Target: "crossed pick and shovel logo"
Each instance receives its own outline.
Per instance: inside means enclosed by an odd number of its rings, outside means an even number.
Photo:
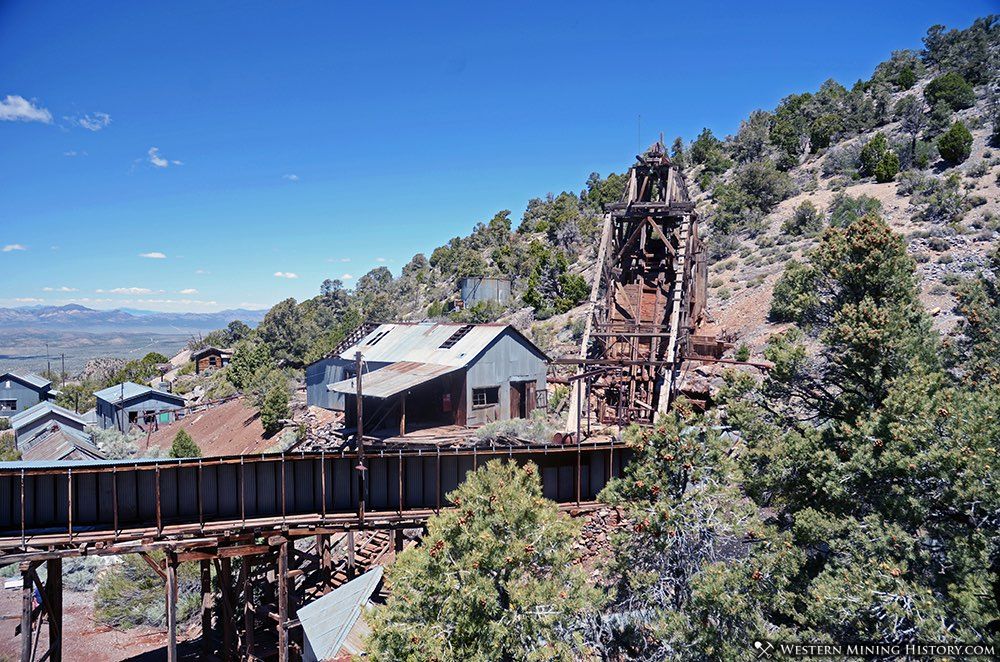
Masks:
[[[757,659],[769,658],[772,656],[774,648],[773,644],[769,642],[760,640],[755,640],[752,645],[757,652]]]

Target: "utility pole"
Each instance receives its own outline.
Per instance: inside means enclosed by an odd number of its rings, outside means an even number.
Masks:
[[[360,350],[355,355],[356,367],[356,411],[357,423],[356,444],[358,464],[355,468],[359,473],[358,483],[359,487],[358,516],[359,525],[363,527],[365,514],[365,456],[363,444],[363,405],[362,372],[363,367],[362,354]]]
[[[61,355],[61,367],[60,384],[60,388],[64,388],[65,384],[66,375],[65,364],[65,355],[63,352]]]
[[[47,371],[47,378],[51,378],[51,364],[49,350],[49,344],[50,343],[46,342],[46,349]]]

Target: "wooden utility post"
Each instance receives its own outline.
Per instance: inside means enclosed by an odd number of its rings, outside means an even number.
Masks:
[[[45,584],[45,598],[50,610],[49,619],[49,659],[53,662],[61,662],[62,658],[63,597],[62,592],[62,558],[47,560],[47,576]]]
[[[244,609],[244,624],[245,642],[244,659],[253,659],[254,643],[255,616],[253,600],[253,589],[250,575],[252,570],[249,556],[243,556],[241,560],[241,573],[244,579],[243,591]]]
[[[177,651],[177,637],[176,639],[178,586],[177,577],[177,558],[175,553],[167,551],[166,556],[166,583],[165,581],[167,628],[168,632],[167,653],[168,662],[177,662],[178,658]]]
[[[32,625],[33,600],[34,592],[32,580],[33,565],[30,561],[20,565],[22,576],[22,607],[20,631],[21,641],[21,653],[20,658],[21,662],[30,662],[32,657],[32,636],[33,632]]]
[[[280,544],[278,552],[278,574],[277,579],[278,601],[278,619],[277,623],[278,635],[278,662],[288,662],[290,651],[288,632],[288,615],[289,611],[288,580],[289,567],[288,562],[288,541],[286,540]]]
[[[213,593],[211,583],[211,562],[206,559],[200,560],[201,606],[202,610],[201,617],[202,634],[201,635],[201,650],[203,658],[207,659],[212,654],[212,619]]]
[[[364,527],[365,507],[365,457],[363,441],[363,405],[362,372],[363,363],[361,351],[356,351],[356,405],[357,427],[356,444],[358,464],[356,468],[359,473],[358,480],[359,491],[358,512],[359,526]]]

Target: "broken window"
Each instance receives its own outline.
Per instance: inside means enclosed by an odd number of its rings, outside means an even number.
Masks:
[[[485,388],[479,388],[473,389],[473,395],[472,400],[473,406],[485,406],[497,404],[499,403],[499,387],[489,387]]]
[[[0,411],[15,411],[17,408],[17,399],[4,399],[0,401]]]

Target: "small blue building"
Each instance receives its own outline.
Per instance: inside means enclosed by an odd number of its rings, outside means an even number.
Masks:
[[[0,375],[0,416],[9,417],[26,410],[40,403],[55,398],[59,392],[52,389],[50,381],[36,374],[7,372]]]
[[[184,407],[185,402],[182,396],[131,382],[125,382],[94,393],[97,400],[96,411],[98,425],[104,429],[116,428],[125,434],[135,427],[146,431],[159,425],[174,422],[176,415],[176,411]]]

